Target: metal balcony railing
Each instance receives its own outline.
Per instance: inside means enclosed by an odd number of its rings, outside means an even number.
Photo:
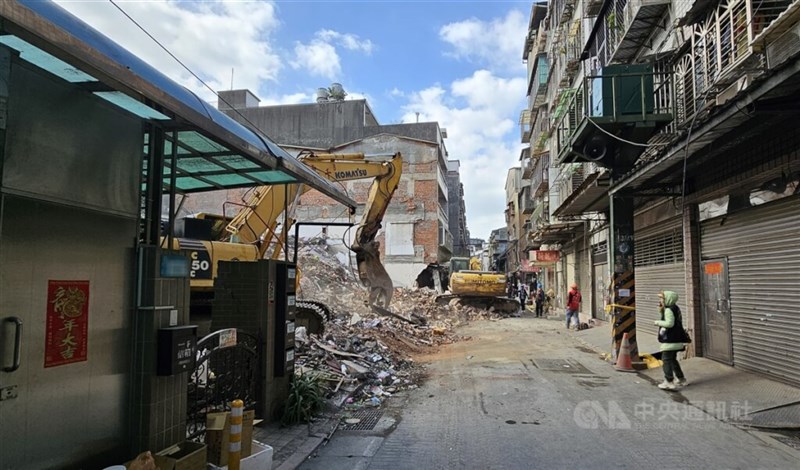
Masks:
[[[549,212],[547,203],[541,199],[537,199],[535,203],[535,207],[530,219],[531,223],[532,229],[535,230],[539,229],[545,226],[549,223]]]
[[[601,18],[602,23],[594,39],[593,51],[603,65],[619,62],[627,62],[632,60],[654,30],[659,27],[661,18],[672,0],[614,0]]]
[[[606,124],[662,121],[669,121],[674,118],[676,112],[672,76],[668,71],[647,72],[648,66],[630,66],[631,72],[624,72],[625,66],[612,66],[605,69],[605,75],[591,75],[584,78],[581,86],[564,93],[553,114],[554,130],[553,135],[556,139],[556,149],[560,155],[571,150],[574,135],[578,130],[586,127],[589,119],[595,125]]]
[[[531,111],[528,109],[521,111],[519,122],[522,143],[529,143],[530,139],[531,131]]]
[[[548,190],[550,159],[549,153],[543,153],[536,159],[534,169],[531,175],[531,190],[534,196],[539,196]]]
[[[524,214],[528,214],[532,213],[534,208],[533,199],[531,195],[531,187],[527,186],[521,191],[520,196],[520,211]]]
[[[714,9],[708,13],[704,20],[695,25],[691,39],[691,47],[676,61],[675,76],[677,109],[676,122],[679,126],[691,120],[695,114],[711,104],[717,104],[714,96],[719,90],[730,84],[761,63],[760,53],[765,43],[763,39],[768,33],[771,25],[786,11],[797,8],[800,0],[733,0],[722,2]]]
[[[533,175],[533,171],[535,166],[535,160],[530,157],[525,157],[527,158],[523,158],[521,165],[522,169],[522,177],[525,179],[529,179]]]

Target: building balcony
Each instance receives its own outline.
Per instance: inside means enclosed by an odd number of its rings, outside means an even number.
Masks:
[[[560,41],[559,51],[563,64],[563,72],[559,84],[562,87],[569,87],[580,67],[580,59],[582,52],[581,20],[576,20],[568,25],[562,25],[566,32],[563,36],[563,41]]]
[[[603,0],[584,0],[584,17],[589,18],[595,17],[599,14],[603,4]]]
[[[521,111],[519,122],[521,135],[521,143],[529,143],[531,134],[531,126],[532,122],[531,115],[531,111],[528,109]]]
[[[535,162],[530,156],[530,149],[531,148],[527,147],[522,149],[521,156],[522,178],[526,179],[530,179],[533,172],[535,166]]]
[[[531,214],[534,210],[534,202],[531,196],[531,186],[526,186],[520,193],[520,210],[522,214]]]
[[[619,148],[627,162],[641,154],[643,147],[620,144],[622,140],[644,143],[657,131],[672,121],[675,114],[671,73],[655,72],[650,64],[609,66],[601,70],[598,75],[587,76],[579,87],[563,94],[553,114],[554,129],[552,135],[556,140],[557,153],[553,160],[556,165],[578,161],[594,161],[606,166],[614,165],[615,148]]]
[[[610,177],[609,172],[593,163],[573,163],[564,167],[561,175],[557,180],[556,184],[559,195],[559,200],[563,202],[554,210],[553,215],[557,217],[576,216],[591,212],[602,212],[608,209],[609,205],[608,189],[610,185]]]
[[[677,107],[676,121],[679,126],[690,122],[695,114],[709,107],[722,105],[749,85],[750,79],[756,70],[763,70],[762,62],[765,57],[767,67],[771,69],[792,57],[800,51],[800,0],[732,0],[704,13],[694,8],[687,13],[686,21],[693,24],[692,47],[676,60],[675,76]]]
[[[593,41],[596,46],[596,55],[603,66],[614,63],[625,63],[633,60],[638,52],[659,25],[660,21],[670,4],[672,0],[613,0],[596,20],[601,23],[595,26],[594,35],[590,36],[589,41]]]
[[[529,220],[530,220],[531,224],[531,229],[535,231],[544,226],[548,224],[549,220],[549,213],[547,204],[542,198],[537,198],[534,203],[534,209]]]
[[[453,236],[443,225],[439,225],[439,248],[445,250],[450,253],[454,252],[453,251]]]
[[[531,190],[534,197],[540,196],[548,191],[549,187],[549,177],[550,157],[548,151],[539,155],[534,162],[534,168],[531,175]]]

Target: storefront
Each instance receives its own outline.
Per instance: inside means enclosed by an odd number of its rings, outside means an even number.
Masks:
[[[701,270],[702,312],[705,329],[703,340],[705,356],[745,369],[763,373],[793,384],[800,384],[800,356],[797,352],[800,336],[800,242],[798,235],[800,207],[799,182],[795,180],[784,188],[782,193],[759,191],[750,192],[749,203],[753,206],[739,211],[730,211],[737,202],[727,198],[701,205]]]

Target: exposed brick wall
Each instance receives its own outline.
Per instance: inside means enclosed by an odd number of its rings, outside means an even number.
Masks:
[[[438,220],[427,220],[416,224],[414,232],[415,234],[414,246],[422,246],[424,252],[423,259],[424,263],[433,263],[437,261],[438,253]]]

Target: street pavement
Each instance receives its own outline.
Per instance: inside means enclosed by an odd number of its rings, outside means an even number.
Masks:
[[[428,378],[420,388],[391,398],[372,414],[373,430],[339,431],[299,468],[306,469],[428,469],[687,468],[691,469],[730,468],[800,468],[800,453],[791,447],[754,430],[733,426],[704,410],[725,409],[725,417],[733,419],[746,412],[747,404],[720,396],[718,404],[705,402],[703,408],[692,406],[681,394],[658,390],[652,378],[642,374],[618,372],[593,350],[586,347],[558,322],[528,317],[476,322],[459,331],[472,339],[444,347],[436,354],[416,359],[427,363]]]

